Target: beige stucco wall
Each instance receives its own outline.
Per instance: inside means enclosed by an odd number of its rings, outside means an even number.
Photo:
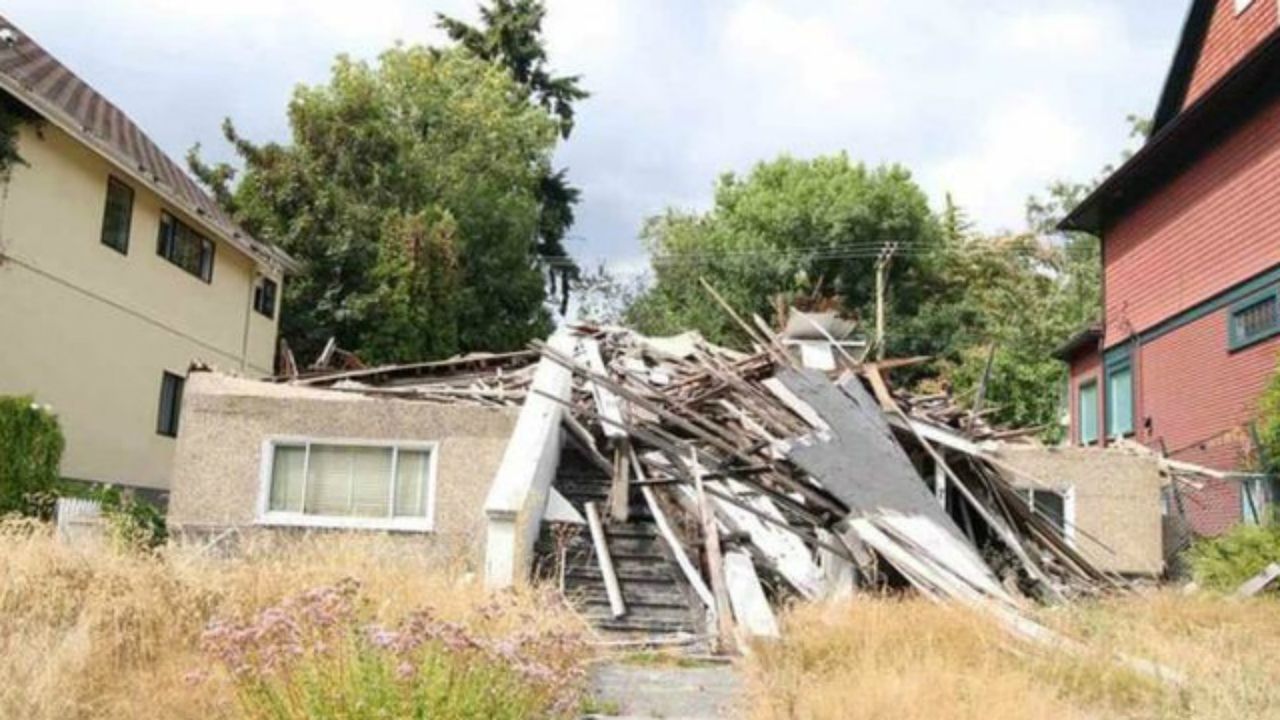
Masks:
[[[1131,453],[1123,450],[1073,447],[1055,448],[1009,448],[1000,451],[1000,459],[1047,487],[1059,491],[1074,489],[1075,548],[1102,569],[1123,574],[1157,575],[1163,572],[1163,553],[1161,489],[1166,482],[1154,457]],[[1014,476],[1014,486],[1036,488],[1035,482]],[[1106,550],[1089,537],[1095,538],[1115,552]]]
[[[264,441],[274,437],[304,437],[314,439],[438,442],[435,488],[435,531],[425,538],[452,546],[469,545],[476,560],[483,551],[484,502],[516,422],[518,409],[436,405],[268,384],[211,373],[194,373],[189,380],[175,460],[169,512],[169,523],[180,530],[196,531],[257,525],[261,493]]]
[[[16,166],[8,183],[0,188],[0,343],[0,394],[30,394],[55,408],[67,439],[62,471],[68,477],[166,489],[175,440],[155,433],[163,370],[183,374],[194,359],[256,375],[270,374],[278,322],[250,311],[256,268],[253,261],[228,244],[216,240],[213,280],[207,284],[155,254],[161,208],[198,227],[188,213],[162,203],[159,196],[115,173],[134,189],[134,204],[127,256],[100,243],[110,164],[48,123],[20,129],[19,150],[29,166]]]

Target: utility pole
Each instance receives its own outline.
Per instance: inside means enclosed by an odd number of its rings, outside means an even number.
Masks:
[[[877,360],[883,360],[885,353],[885,328],[886,324],[885,299],[888,270],[893,256],[897,248],[897,243],[886,243],[881,251],[876,264],[876,319],[875,342],[876,356]]]

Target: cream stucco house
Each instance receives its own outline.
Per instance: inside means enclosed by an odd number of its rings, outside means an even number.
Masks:
[[[295,264],[285,254],[242,233],[176,163],[166,156],[126,115],[0,15],[0,101],[31,112],[18,131],[18,150],[26,164],[14,165],[0,192],[0,394],[30,395],[55,409],[67,438],[62,474],[71,478],[159,490],[168,489],[184,379],[193,360],[254,376],[272,374],[283,274]]]

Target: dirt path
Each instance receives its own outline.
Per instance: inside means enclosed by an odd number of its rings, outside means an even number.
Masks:
[[[594,718],[663,718],[667,720],[705,720],[742,717],[740,706],[741,681],[735,669],[729,664],[694,667],[632,665],[622,663],[609,663],[597,667],[593,673],[592,684],[599,714],[587,716]]]

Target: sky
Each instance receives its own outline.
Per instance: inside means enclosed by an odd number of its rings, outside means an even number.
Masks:
[[[548,0],[546,34],[554,70],[581,76],[592,97],[579,105],[576,131],[556,154],[584,195],[567,249],[588,267],[602,262],[622,273],[645,267],[638,234],[644,219],[669,207],[698,211],[710,208],[716,178],[786,153],[800,158],[846,151],[855,161],[904,164],[939,208],[948,192],[986,232],[1021,229],[1026,198],[1056,179],[1089,180],[1129,145],[1127,115],[1152,115],[1190,0]],[[285,108],[295,85],[324,83],[337,53],[370,59],[395,42],[442,43],[434,12],[475,19],[477,0],[109,0],[5,0],[4,14],[125,111],[177,160],[197,141],[210,159],[231,159],[218,129],[223,117],[231,116],[244,136],[259,141],[289,139]]]

